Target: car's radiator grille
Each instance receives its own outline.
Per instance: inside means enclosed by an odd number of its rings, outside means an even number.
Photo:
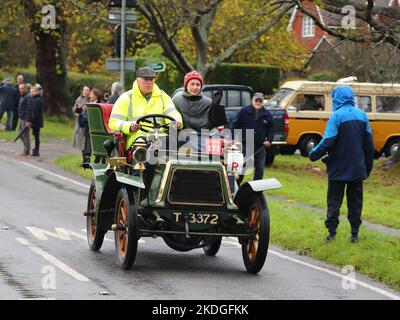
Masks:
[[[173,173],[172,181],[170,187],[168,198],[169,203],[185,203],[196,204],[219,205],[224,203],[223,193],[221,183],[220,173],[216,171],[192,170],[182,170],[176,169]]]

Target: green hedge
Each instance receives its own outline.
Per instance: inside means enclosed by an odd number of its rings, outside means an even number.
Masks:
[[[324,71],[322,72],[314,73],[308,76],[307,80],[312,81],[331,81],[335,82],[339,79],[339,75],[337,73],[328,71]]]
[[[233,84],[247,85],[251,87],[256,91],[260,91],[267,95],[272,94],[274,89],[279,88],[279,84],[281,72],[279,67],[263,65],[239,64],[221,64],[212,75],[210,83]]]

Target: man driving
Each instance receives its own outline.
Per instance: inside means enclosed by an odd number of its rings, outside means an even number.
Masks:
[[[132,89],[122,94],[115,103],[112,110],[109,123],[109,127],[114,131],[122,131],[126,136],[126,149],[130,148],[135,140],[140,136],[147,135],[141,129],[141,125],[136,122],[140,117],[151,114],[161,114],[172,117],[175,121],[174,125],[177,129],[182,127],[182,119],[181,115],[177,110],[171,98],[155,84],[156,74],[152,68],[148,67],[142,67],[138,69],[136,74],[137,78],[134,82]],[[158,119],[162,124],[167,124],[171,122],[169,119]],[[152,125],[146,123],[146,127]]]

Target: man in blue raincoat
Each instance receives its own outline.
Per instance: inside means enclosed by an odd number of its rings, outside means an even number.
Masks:
[[[346,193],[348,212],[348,217],[351,227],[351,242],[357,242],[359,229],[362,222],[361,217],[363,201],[363,182],[369,175],[373,167],[374,148],[371,129],[366,113],[355,106],[354,94],[352,89],[347,86],[339,86],[332,91],[333,105],[333,112],[330,117],[325,130],[323,138],[317,146],[312,149],[309,155],[310,161],[315,161],[323,157],[327,166],[328,174],[327,211],[327,217],[325,224],[330,233],[325,240],[329,241],[334,239],[339,222],[340,209],[343,199],[345,189]]]

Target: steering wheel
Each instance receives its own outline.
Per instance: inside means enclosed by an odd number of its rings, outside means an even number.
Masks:
[[[141,117],[136,120],[136,123],[140,125],[141,126],[140,130],[146,133],[147,133],[152,130],[160,130],[166,133],[168,132],[169,127],[171,123],[163,124],[157,121],[157,118],[161,118],[169,120],[173,122],[177,122],[176,121],[173,117],[167,115],[161,114],[150,114]]]

